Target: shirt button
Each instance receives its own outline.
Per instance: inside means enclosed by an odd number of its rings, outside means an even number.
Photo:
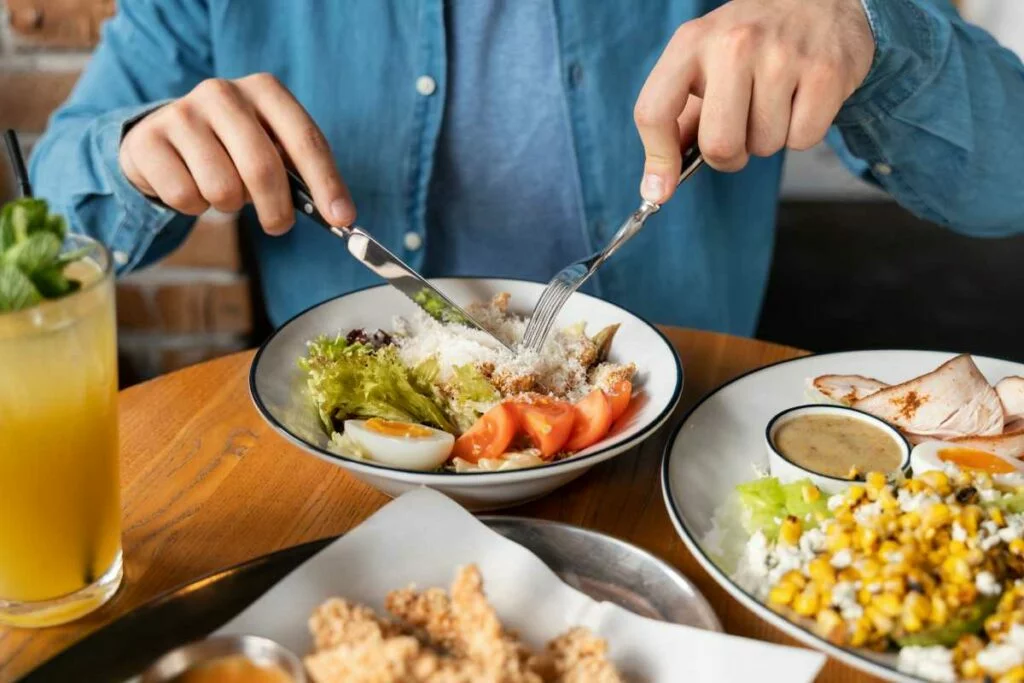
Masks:
[[[580,63],[574,61],[569,68],[569,82],[572,87],[577,87],[582,83],[583,77],[583,69]]]
[[[416,89],[418,93],[424,96],[431,96],[436,90],[437,85],[435,80],[431,76],[423,75],[416,80]]]
[[[403,241],[405,248],[410,251],[415,251],[421,248],[423,243],[423,239],[418,233],[410,231],[410,232],[405,233]]]
[[[873,168],[876,173],[882,176],[888,176],[892,174],[893,168],[889,164],[883,163],[876,163]]]
[[[116,264],[123,266],[127,264],[129,259],[128,255],[124,252],[119,250],[112,253],[112,257]]]

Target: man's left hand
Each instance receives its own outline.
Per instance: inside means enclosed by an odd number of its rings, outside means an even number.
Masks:
[[[635,106],[635,119],[647,156],[641,192],[647,200],[662,203],[673,194],[680,173],[681,150],[697,141],[707,163],[720,171],[742,170],[750,156],[771,156],[785,147],[800,150],[810,148],[823,139],[843,104],[867,77],[874,56],[874,39],[860,0],[733,0],[710,13],[679,27],[649,76]]]

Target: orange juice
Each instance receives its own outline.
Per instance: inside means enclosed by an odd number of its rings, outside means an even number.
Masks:
[[[82,290],[23,311],[0,314],[0,623],[22,626],[42,626],[69,621],[100,606],[116,591],[121,575],[117,414],[117,376],[114,295],[107,253],[91,241],[84,242],[94,247],[96,258],[71,265],[66,274],[83,282]],[[70,237],[80,247],[84,238]]]

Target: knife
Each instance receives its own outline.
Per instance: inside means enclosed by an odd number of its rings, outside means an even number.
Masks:
[[[433,318],[443,323],[457,323],[481,331],[502,347],[512,352],[510,347],[485,329],[482,325],[364,230],[357,226],[336,227],[327,222],[317,210],[309,189],[298,175],[290,169],[286,169],[293,203],[297,211],[309,217],[336,236],[346,241],[349,253],[368,268],[387,281],[410,299]]]

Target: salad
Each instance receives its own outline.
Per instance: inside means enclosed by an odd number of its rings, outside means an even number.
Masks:
[[[420,310],[410,317],[396,319],[391,331],[354,329],[333,337],[322,336],[307,343],[307,354],[299,360],[312,399],[330,439],[330,449],[342,455],[411,470],[456,472],[493,471],[536,466],[568,458],[604,439],[616,422],[627,412],[634,392],[635,365],[611,362],[608,356],[618,328],[616,324],[589,336],[584,322],[552,333],[541,352],[511,353],[485,334],[454,321],[441,323]],[[524,333],[527,320],[508,312],[509,295],[501,294],[488,303],[470,306],[467,311],[496,337],[514,347]]]
[[[960,466],[945,461],[916,469],[912,478],[871,473],[842,492],[828,498],[808,480],[784,484],[766,475],[738,486],[732,499],[716,515],[714,527],[705,541],[739,586],[775,611],[834,644],[894,655],[900,671],[931,681],[1024,681],[1024,474],[996,454],[977,453]]]

